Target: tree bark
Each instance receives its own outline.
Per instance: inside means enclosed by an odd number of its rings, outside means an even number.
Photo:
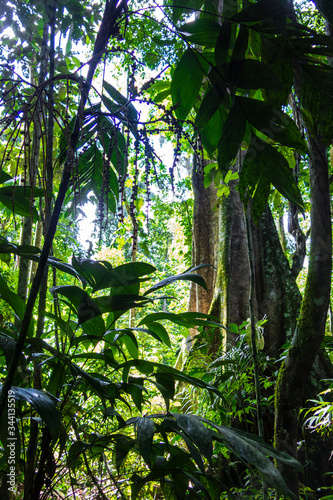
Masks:
[[[280,450],[286,451],[296,457],[297,452],[298,426],[298,417],[303,398],[308,376],[325,334],[325,326],[330,296],[332,255],[332,242],[327,150],[320,137],[309,136],[310,163],[311,215],[311,242],[308,275],[300,314],[292,343],[279,374],[276,390],[275,445]],[[297,496],[298,493],[298,475],[295,470],[280,464],[280,468],[289,487]]]
[[[192,250],[192,265],[208,264],[209,266],[200,269],[201,276],[205,279],[207,286],[207,291],[195,283],[191,284],[190,295],[190,306],[189,310],[202,312],[207,314],[210,308],[213,296],[216,276],[217,252],[216,252],[218,236],[218,212],[216,208],[217,199],[215,186],[212,184],[206,189],[204,186],[204,176],[203,165],[195,160],[192,172],[192,183],[194,198],[192,239],[193,243]]]

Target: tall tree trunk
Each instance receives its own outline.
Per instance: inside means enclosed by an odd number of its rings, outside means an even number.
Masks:
[[[308,273],[303,301],[293,341],[279,374],[276,390],[276,407],[275,440],[276,447],[280,450],[287,451],[296,457],[297,451],[298,429],[298,417],[303,398],[308,376],[325,334],[325,326],[330,295],[332,255],[332,242],[327,150],[320,137],[309,135],[310,163],[311,209],[311,242]],[[298,491],[298,476],[295,470],[281,464],[280,467],[290,489],[297,495]]]
[[[203,169],[204,165],[198,159],[194,159],[193,163],[192,178],[192,183],[194,198],[193,212],[192,245],[192,265],[208,264],[208,266],[203,268],[199,271],[205,280],[207,285],[207,291],[195,283],[191,284],[190,293],[190,306],[189,310],[208,313],[210,308],[213,296],[216,276],[217,254],[216,250],[218,238],[218,217],[216,189],[213,183],[205,190],[204,183],[204,173]]]
[[[220,200],[219,221],[218,264],[218,268],[214,298],[211,307],[211,312],[219,318],[222,324],[226,327],[231,323],[239,325],[249,317],[249,311],[248,307],[250,279],[248,261],[247,257],[248,253],[246,233],[246,224],[243,207],[238,192],[231,190],[230,195]],[[224,343],[227,344],[234,341],[233,335],[229,331]],[[217,350],[221,345],[217,346]]]

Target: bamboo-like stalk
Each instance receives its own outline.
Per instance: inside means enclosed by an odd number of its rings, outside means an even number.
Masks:
[[[126,10],[127,0],[121,0],[119,3],[115,0],[106,3],[102,22],[96,38],[93,55],[88,67],[88,73],[86,81],[82,81],[80,101],[74,126],[70,139],[68,147],[61,181],[57,197],[44,243],[35,277],[32,284],[23,319],[19,336],[15,348],[7,376],[2,388],[0,399],[0,416],[2,413],[6,403],[9,389],[12,385],[32,317],[34,307],[46,266],[48,257],[51,249],[62,207],[68,189],[75,157],[75,150],[84,118],[84,110],[95,71],[110,38],[117,33],[118,29],[117,23],[123,11]]]

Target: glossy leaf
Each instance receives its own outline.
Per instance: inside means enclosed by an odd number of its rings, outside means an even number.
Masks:
[[[227,63],[228,59],[228,53],[230,45],[231,39],[232,26],[230,20],[224,19],[216,42],[215,51],[215,60],[217,67]]]
[[[138,114],[133,104],[125,97],[112,85],[104,80],[103,85],[103,86],[108,93],[111,97],[113,99],[120,105],[124,107],[124,109],[128,109],[128,116],[130,120],[135,123],[138,119]]]
[[[94,301],[101,313],[119,311],[125,311],[129,309],[137,307],[141,307],[147,304],[151,300],[146,297],[138,295],[113,295],[109,296],[104,296],[95,298]]]
[[[9,174],[2,170],[0,170],[0,184],[2,184],[8,181],[9,180],[13,179],[12,178]]]
[[[7,241],[7,239],[1,236],[0,237],[0,253],[11,253],[17,255],[22,255],[37,254],[41,251],[38,247],[30,245],[18,245],[11,242]]]
[[[185,120],[191,110],[198,95],[204,74],[203,65],[203,60],[198,58],[200,56],[191,49],[188,49],[181,58],[174,72],[171,87],[171,93],[173,105],[177,107],[175,111],[177,118],[181,120]]]
[[[214,316],[203,314],[205,313],[189,312],[178,314],[166,312],[158,312],[156,313],[152,313],[147,315],[141,320],[139,324],[148,324],[148,326],[152,322],[163,320],[167,320],[171,321],[176,324],[183,326],[187,328],[192,328],[196,326],[210,326],[215,327],[224,328],[223,325],[219,324]]]
[[[81,324],[88,320],[100,315],[101,311],[94,301],[85,291],[78,287],[73,285],[65,285],[63,286],[56,286],[51,288],[50,291],[52,294],[56,293],[62,295],[68,299],[74,308],[78,316],[78,323]]]
[[[272,107],[268,103],[254,99],[246,98],[248,97],[237,96],[237,100],[247,120],[257,129],[263,134],[267,135],[271,139],[281,144],[293,148],[302,153],[307,153],[307,146],[298,129],[295,123],[288,115],[277,108]]]
[[[47,265],[52,267],[62,272],[64,272],[80,280],[85,287],[87,281],[77,272],[73,266],[53,256],[49,256],[47,260]],[[39,255],[31,255],[32,252],[36,253],[41,251],[36,247],[25,246],[22,250],[22,246],[18,247],[19,255],[25,255],[25,251],[30,254],[26,257],[33,261],[39,262]],[[29,250],[31,247],[32,251]]]
[[[229,113],[221,132],[221,135],[218,146],[218,160],[219,170],[225,173],[235,158],[240,148],[244,136],[246,125],[246,120],[242,110],[236,101],[235,101]]]
[[[150,464],[151,456],[150,456],[152,445],[155,428],[154,422],[150,419],[145,417],[138,417],[135,422],[135,427],[137,440],[140,453],[147,464]]]
[[[246,201],[246,196],[255,196],[254,202],[255,216],[257,222],[261,214],[260,210],[264,208],[269,192],[269,183],[273,184],[279,192],[295,205],[299,206],[302,211],[304,209],[302,198],[297,185],[293,177],[292,172],[286,159],[274,148],[258,138],[254,136],[252,139],[244,160],[240,176],[239,191],[242,199]]]
[[[279,493],[290,497],[296,499],[296,496],[288,489],[280,472],[275,468],[273,464],[266,456],[268,448],[266,444],[261,450],[259,441],[255,439],[251,440],[234,431],[234,429],[218,425],[202,417],[196,417],[200,420],[216,429],[219,433],[214,433],[212,437],[223,443],[232,451],[246,462],[254,465],[269,485],[277,490]]]
[[[191,43],[203,46],[210,47],[215,47],[220,31],[221,27],[217,22],[210,19],[203,19],[199,18],[194,21],[186,24],[177,29],[180,33],[184,34],[186,39]]]
[[[73,255],[73,266],[88,282],[93,289],[93,292],[106,288],[126,287],[139,282],[142,281],[141,277],[150,274],[157,269],[151,265],[141,262],[135,262],[121,265],[114,268],[107,261],[96,261],[88,259],[78,261]]]
[[[206,457],[209,462],[211,462],[213,452],[213,448],[211,434],[207,428],[193,415],[187,414],[172,413],[179,427],[188,435],[198,448],[201,454]]]
[[[165,279],[156,284],[152,287],[147,290],[144,294],[145,296],[151,293],[172,283],[176,281],[190,281],[195,283],[207,290],[207,287],[204,278],[203,279],[200,275],[193,273],[184,273],[178,275],[172,276]]]
[[[39,390],[30,388],[24,388],[12,386],[11,390],[15,392],[15,398],[27,402],[33,406],[37,412],[45,422],[48,427],[53,440],[56,441],[59,435],[61,427],[61,422],[60,413],[56,406],[57,402],[56,398],[51,398],[50,396]]]
[[[220,392],[213,386],[201,380],[186,374],[169,366],[159,363],[136,359],[137,360],[130,360],[126,362],[119,365],[118,369],[124,369],[126,380],[126,375],[131,367],[135,367],[141,372],[145,374],[150,374],[154,372],[154,369],[157,369],[159,373],[165,373],[173,379],[182,381],[191,385],[205,389],[216,394],[220,396]]]

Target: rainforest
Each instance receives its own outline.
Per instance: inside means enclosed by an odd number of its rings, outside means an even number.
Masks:
[[[333,2],[325,0],[1,0],[0,13],[0,498],[30,500],[92,499],[153,500],[333,499],[333,304],[332,297],[333,27]]]

